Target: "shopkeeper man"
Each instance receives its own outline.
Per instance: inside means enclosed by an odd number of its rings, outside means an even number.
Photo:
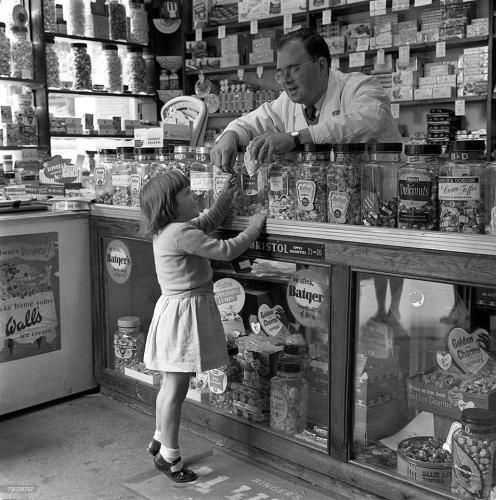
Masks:
[[[390,102],[380,84],[373,77],[355,72],[346,74],[330,68],[331,57],[325,39],[309,29],[305,28],[284,34],[277,46],[277,67],[275,78],[285,91],[275,100],[264,104],[255,110],[229,124],[211,151],[211,161],[225,171],[230,171],[234,164],[238,146],[247,146],[251,140],[252,157],[263,163],[266,159],[270,160],[274,152],[287,152],[302,144],[351,143],[375,141],[382,142],[403,142],[390,112]]]

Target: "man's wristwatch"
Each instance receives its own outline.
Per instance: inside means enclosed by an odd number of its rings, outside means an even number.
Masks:
[[[301,145],[300,136],[300,132],[298,131],[294,131],[290,134],[294,142],[295,147],[299,147]]]

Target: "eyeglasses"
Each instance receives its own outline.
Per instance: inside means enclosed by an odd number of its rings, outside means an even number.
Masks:
[[[286,79],[290,78],[292,79],[298,76],[300,72],[302,67],[310,63],[316,62],[316,59],[311,59],[297,66],[290,66],[284,70],[278,69],[275,74],[275,80],[281,85]]]

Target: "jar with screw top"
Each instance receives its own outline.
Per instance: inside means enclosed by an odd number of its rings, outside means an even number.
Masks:
[[[268,165],[268,217],[278,219],[293,219],[294,217],[296,198],[296,187],[295,174],[297,153],[274,153],[272,160]]]
[[[114,349],[114,369],[124,372],[124,367],[143,362],[143,357],[146,339],[146,335],[141,329],[141,319],[136,316],[123,316],[118,319],[118,328],[114,335],[113,343]]]
[[[112,204],[113,189],[112,184],[112,171],[117,160],[115,149],[99,149],[99,160],[95,168],[94,178],[95,180],[95,194],[97,203]]]
[[[112,169],[112,186],[113,190],[112,201],[112,205],[131,206],[131,175],[134,164],[134,147],[121,147],[116,147],[116,161]]]
[[[220,168],[213,165],[213,200],[215,202],[222,191],[224,184],[230,175],[237,177],[238,192],[236,192],[233,199],[229,210],[228,215],[233,216],[238,215],[238,205],[241,195],[241,174],[244,164],[244,158],[245,148],[241,146],[238,146],[236,160],[232,172],[225,172]]]
[[[15,182],[15,174],[13,160],[12,155],[8,154],[10,155],[3,155],[3,168],[5,183],[8,184],[14,184]]]
[[[43,6],[44,28],[45,32],[56,32],[56,15],[55,0],[43,0]]]
[[[124,64],[124,82],[128,87],[129,92],[134,93],[143,93],[146,91],[145,74],[145,61],[143,57],[143,48],[132,46],[127,48],[128,52]]]
[[[485,163],[484,159],[485,141],[481,140],[471,140],[467,141],[455,141],[449,144],[449,159],[439,167],[438,190],[440,217],[440,231],[446,232],[479,233],[484,233],[484,175]]]
[[[165,146],[160,148],[155,148],[154,153],[154,160],[150,167],[150,174],[152,177],[156,175],[160,174],[171,169],[170,164],[173,159],[173,152],[174,148],[170,146]]]
[[[190,176],[190,169],[191,165],[195,160],[195,148],[190,146],[176,145],[174,147],[173,160],[169,164],[171,168],[177,168],[181,170],[189,179]]]
[[[117,45],[111,44],[102,44],[103,54],[103,61],[104,65],[103,72],[103,81],[104,89],[111,92],[122,92],[122,66],[118,51]]]
[[[489,234],[496,235],[496,162],[492,162],[485,168],[485,232]]]
[[[0,76],[5,76],[9,77],[11,74],[11,48],[10,41],[5,33],[6,24],[0,21]]]
[[[143,54],[143,58],[145,62],[145,81],[146,93],[151,94],[155,93],[155,60],[153,54],[148,49],[144,49]]]
[[[129,37],[131,42],[139,43],[144,45],[148,45],[148,34],[149,32],[148,19],[143,0],[131,0],[129,3]]]
[[[126,11],[125,7],[120,0],[108,0],[109,16],[109,27],[110,39],[115,40],[127,40],[127,26]]]
[[[439,224],[437,191],[438,185],[437,179],[439,172],[439,157],[443,147],[439,144],[405,144],[406,165],[401,166],[398,173],[398,228],[404,229],[437,230]]]
[[[69,56],[69,63],[72,80],[72,90],[92,90],[92,72],[91,59],[87,51],[87,44],[83,43],[73,43],[71,46],[71,52]]]
[[[334,157],[334,161],[330,163],[329,169],[327,175],[327,188],[328,222],[333,223],[361,225],[361,170],[367,159],[364,143],[349,143],[347,144],[337,144],[333,145]]]
[[[306,426],[308,407],[308,385],[306,380],[303,376],[303,368],[301,363],[297,360],[291,359],[291,357],[284,356],[278,360],[276,376],[271,379],[270,390],[270,426],[274,429],[293,435],[302,432]]]
[[[494,476],[496,445],[496,412],[481,408],[471,408],[462,410],[461,419],[461,427],[454,432],[452,438],[452,447],[453,469],[451,487],[451,491],[456,494],[458,498],[474,498],[486,500],[490,500]]]
[[[363,225],[367,226],[396,227],[397,219],[398,189],[398,171],[404,164],[401,157],[403,143],[371,143],[369,151],[369,161],[365,163],[362,169],[361,186],[361,208]]]
[[[231,387],[233,383],[241,383],[243,379],[243,369],[237,357],[238,351],[238,347],[234,345],[228,345],[228,364],[217,369],[209,370],[208,375],[210,393],[209,394],[209,401],[210,405],[218,408],[228,413],[232,413],[233,393]]]
[[[68,34],[72,35],[85,36],[85,25],[86,19],[85,8],[85,4],[84,0],[70,0],[65,3],[67,16],[67,30]]]
[[[195,154],[195,161],[192,162],[190,166],[190,186],[196,197],[199,212],[201,213],[206,209],[210,208],[213,202],[213,167],[210,161],[210,148],[206,147],[196,147]]]
[[[11,41],[11,77],[16,78],[29,79],[33,78],[33,55],[32,44],[27,38],[27,28],[24,26],[12,26],[11,31],[13,37]]]
[[[150,177],[150,170],[153,160],[149,161],[142,161],[139,155],[135,155],[135,160],[133,164],[133,167],[130,178],[130,188],[131,192],[130,197],[130,203],[132,207],[140,207],[140,197],[141,189],[143,185]]]
[[[46,69],[47,73],[47,83],[48,87],[53,87],[57,88],[60,87],[60,81],[59,60],[57,52],[55,49],[55,42],[54,37],[50,37],[46,36],[45,39],[46,46],[45,44]]]
[[[238,212],[237,216],[251,216],[263,209],[267,204],[265,195],[266,189],[264,180],[267,178],[267,165],[265,164],[260,165],[257,171],[251,175],[250,175],[243,161],[243,165],[241,168],[241,173],[240,177],[241,181],[241,192],[239,197]]]
[[[296,175],[296,219],[300,220],[316,222],[327,222],[327,171],[330,160],[330,145],[323,145],[305,144],[302,152],[299,153]]]

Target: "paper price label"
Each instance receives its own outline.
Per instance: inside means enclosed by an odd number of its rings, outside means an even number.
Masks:
[[[263,66],[257,66],[256,70],[257,78],[262,78],[264,70]]]
[[[400,104],[398,103],[392,103],[391,106],[391,112],[393,119],[399,119],[400,117]]]
[[[372,16],[376,16],[385,15],[386,13],[386,0],[376,0],[370,2],[370,15]]]
[[[332,12],[331,10],[327,10],[322,12],[322,25],[326,25],[331,24],[332,20]]]
[[[408,46],[400,46],[399,49],[399,61],[401,65],[408,66],[410,58],[410,47]]]
[[[245,79],[244,78],[244,70],[245,69],[241,68],[237,70],[238,79],[241,80]]]
[[[375,16],[375,11],[376,1],[374,0],[370,0],[369,9],[370,7],[370,16]]]
[[[202,41],[203,36],[203,32],[202,28],[197,28],[195,31],[195,41]]]
[[[224,25],[222,25],[218,27],[218,39],[222,39],[226,37],[226,26]]]
[[[292,26],[292,14],[286,14],[285,16],[284,14],[283,28],[286,29],[290,29]]]
[[[464,116],[465,114],[465,100],[460,100],[460,99],[455,101],[455,115],[458,116]]]
[[[365,52],[356,52],[358,53],[353,53],[349,54],[349,67],[361,67],[365,65]]]
[[[423,6],[430,5],[432,4],[432,0],[415,0],[414,5],[414,7],[418,7]]]
[[[254,20],[250,21],[250,34],[257,34],[258,32],[258,20]]]
[[[393,0],[392,5],[392,9],[391,9],[393,12],[403,10],[408,10],[410,7],[409,2],[410,4],[410,0]]]
[[[377,52],[377,65],[384,65],[385,63],[385,53],[384,49],[379,49]]]
[[[436,43],[436,56],[437,58],[441,58],[446,56],[446,42],[444,41],[440,41]]]
[[[338,70],[340,66],[340,59],[338,58],[332,58],[331,61],[331,69],[336,70]]]
[[[358,52],[365,51],[369,49],[369,38],[365,37],[363,38],[358,38],[357,43],[357,47],[356,51]]]

